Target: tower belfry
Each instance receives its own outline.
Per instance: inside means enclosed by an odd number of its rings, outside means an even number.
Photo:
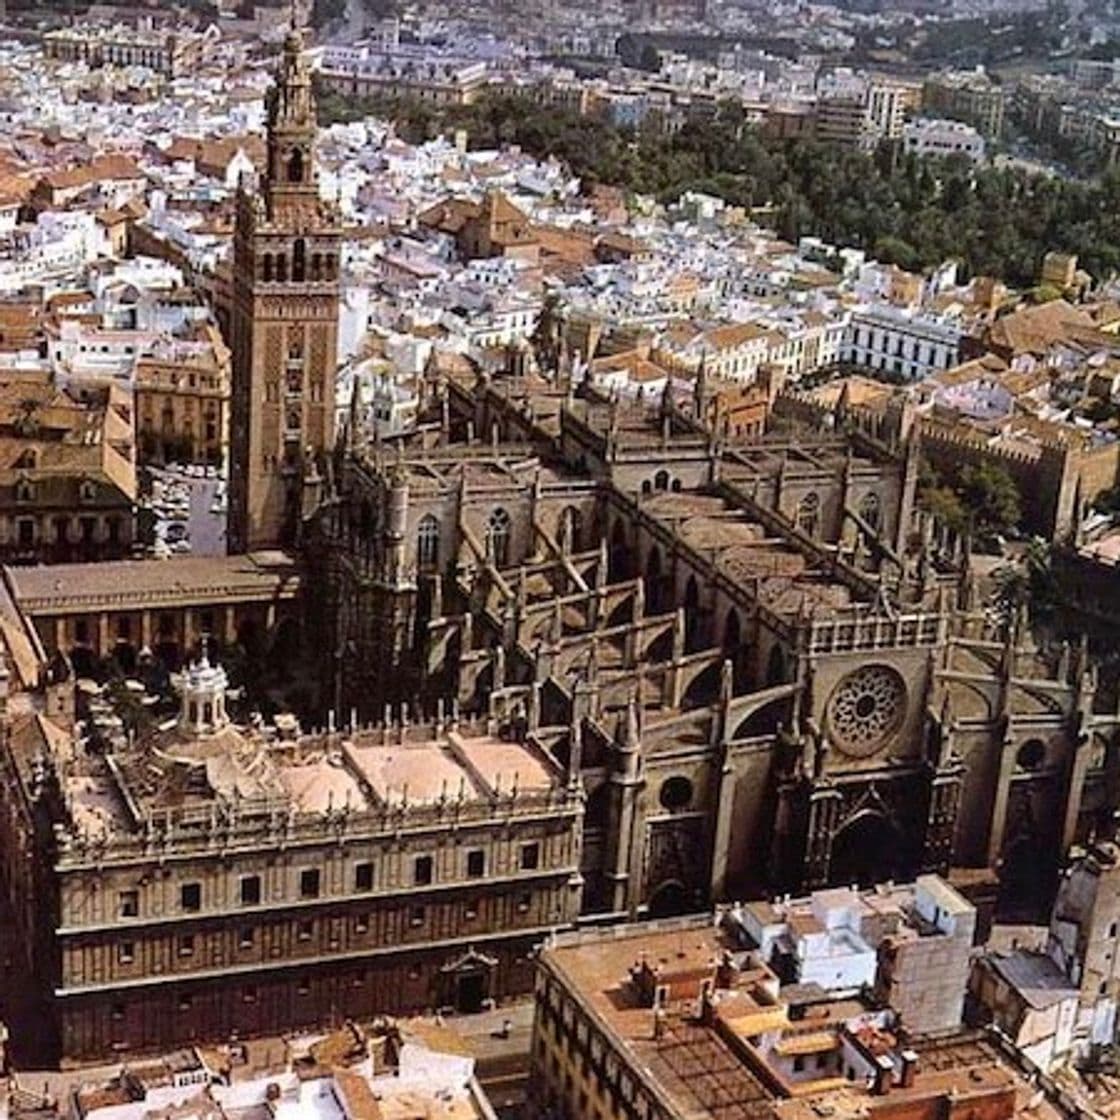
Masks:
[[[293,4],[293,24],[285,39],[280,67],[267,100],[267,164],[258,191],[243,184],[237,197],[231,318],[233,381],[230,496],[228,538],[231,553],[293,544],[297,539],[304,481],[318,476],[317,465],[333,446],[335,377],[337,364],[340,235],[337,210],[320,198],[314,147],[317,132],[316,109],[312,78]]]

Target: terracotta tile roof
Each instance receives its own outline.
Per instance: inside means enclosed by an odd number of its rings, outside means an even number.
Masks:
[[[1012,354],[1029,353],[1044,354],[1051,346],[1065,337],[1071,329],[1078,327],[1092,328],[1094,324],[1089,314],[1063,300],[1054,300],[1037,306],[1024,308],[997,319],[989,331],[989,344]]]
[[[43,182],[52,190],[69,189],[99,182],[118,180],[142,180],[144,175],[140,168],[131,160],[123,156],[111,154],[99,158],[90,163],[72,168],[51,172],[43,176]]]

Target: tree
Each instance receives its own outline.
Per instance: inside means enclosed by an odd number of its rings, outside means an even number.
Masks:
[[[964,532],[968,527],[969,517],[964,505],[955,491],[948,486],[933,486],[922,495],[922,505],[942,523],[951,530],[958,533]]]
[[[1017,526],[1021,518],[1020,496],[1014,481],[1005,468],[998,464],[986,461],[976,465],[967,465],[960,472],[958,495],[964,507],[968,511],[976,528],[982,532],[993,533],[1003,533]]]

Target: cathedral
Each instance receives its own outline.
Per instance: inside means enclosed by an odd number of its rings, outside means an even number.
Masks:
[[[429,363],[416,431],[382,441],[355,410],[336,433],[334,393],[342,238],[338,214],[318,197],[314,100],[298,31],[290,33],[268,111],[268,165],[259,189],[243,186],[238,199],[229,325],[234,377],[229,542],[253,571],[235,573],[263,601],[236,605],[229,557],[182,590],[183,643],[251,606],[268,625],[297,613],[319,730],[303,731],[292,715],[237,727],[226,709],[227,678],[203,648],[176,679],[180,715],[143,736],[117,734],[95,748],[78,730],[71,647],[109,628],[59,582],[48,594],[0,594],[0,626],[23,691],[4,702],[0,792],[0,878],[57,1051],[83,1059],[325,1021],[444,1007],[471,1011],[530,989],[533,947],[556,929],[699,911],[717,902],[943,873],[982,907],[1030,919],[1048,909],[1064,853],[1109,829],[1120,800],[1119,714],[1084,645],[1039,648],[1024,619],[995,620],[979,600],[966,539],[950,533],[916,506],[921,449],[901,422],[820,430],[778,395],[766,433],[744,440],[712,420],[704,369],[688,393],[625,401],[596,391],[558,318],[543,321],[532,346],[511,349],[500,367],[450,375]],[[90,586],[91,573],[73,572],[68,586]]]
[[[607,400],[580,377],[561,322],[543,322],[533,348],[511,349],[504,369],[459,379],[428,371],[418,431],[385,444],[370,436],[356,412],[336,439],[331,383],[338,304],[339,218],[317,195],[311,84],[294,31],[269,106],[268,172],[258,197],[242,194],[238,214],[232,322],[235,380],[232,541],[238,548],[299,547],[307,645],[314,650],[320,708],[369,717],[451,703],[515,739],[532,738],[581,774],[586,801],[583,911],[634,916],[698,908],[721,898],[963,869],[977,880],[998,878],[1002,907],[1030,912],[1050,897],[1055,857],[1108,824],[1116,804],[1115,709],[1099,710],[1095,671],[1084,648],[1037,650],[1022,619],[1001,627],[985,616],[970,575],[968,546],[915,508],[920,450],[903,425],[821,433],[776,403],[769,433],[748,443],[709,423],[703,372],[689,400]]]

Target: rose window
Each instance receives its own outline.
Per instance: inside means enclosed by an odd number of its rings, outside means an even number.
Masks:
[[[865,666],[843,679],[834,691],[828,703],[827,718],[831,740],[845,753],[859,757],[869,756],[879,749],[899,730],[905,717],[906,701],[906,686],[897,672],[885,666]]]

